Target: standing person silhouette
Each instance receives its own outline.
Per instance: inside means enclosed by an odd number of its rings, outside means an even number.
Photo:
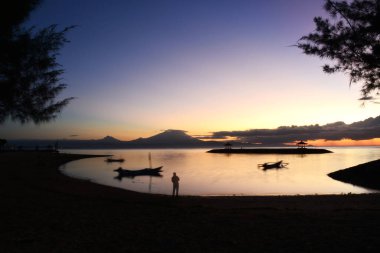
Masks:
[[[172,177],[171,180],[173,184],[173,189],[172,196],[174,197],[178,197],[179,185],[180,178],[177,176],[175,172],[174,172]]]

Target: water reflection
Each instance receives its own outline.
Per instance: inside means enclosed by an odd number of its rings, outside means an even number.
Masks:
[[[335,153],[302,156],[298,155],[245,155],[236,154],[231,155],[206,153],[206,149],[168,149],[146,150],[68,150],[72,153],[101,154],[108,154],[125,158],[127,168],[144,168],[147,164],[147,156],[150,151],[154,159],[154,163],[165,168],[160,177],[146,176],[125,177],[121,176],[119,181],[114,179],[117,166],[103,162],[105,158],[94,158],[80,160],[68,163],[63,171],[66,175],[89,179],[94,182],[141,192],[148,192],[172,195],[172,184],[171,179],[173,172],[177,172],[181,177],[181,194],[186,195],[280,195],[313,194],[366,193],[373,191],[336,181],[327,176],[328,173],[377,159],[380,155],[380,148],[372,147],[370,148],[328,148]],[[290,164],[291,169],[277,169],[264,171],[257,169],[257,164],[282,160]]]

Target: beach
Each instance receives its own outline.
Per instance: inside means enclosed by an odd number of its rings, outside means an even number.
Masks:
[[[1,244],[2,252],[172,252],[306,252],[338,251],[353,252],[371,252],[380,246],[378,226],[380,226],[380,194],[313,195],[305,196],[255,196],[209,197],[180,196],[174,199],[170,196],[145,194],[99,185],[65,176],[58,170],[59,166],[73,160],[91,158],[91,155],[62,154],[50,152],[2,152],[0,156],[0,164],[3,181],[0,185],[1,199],[3,203],[1,210]]]

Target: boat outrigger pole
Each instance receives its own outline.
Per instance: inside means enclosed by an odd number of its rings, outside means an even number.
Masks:
[[[149,188],[148,186],[149,193],[151,193],[152,181],[152,176],[150,176],[149,181]],[[150,151],[148,156],[149,158],[149,168],[152,169],[152,165],[151,154]]]

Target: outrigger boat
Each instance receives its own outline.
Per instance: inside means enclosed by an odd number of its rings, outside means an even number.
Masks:
[[[149,168],[142,169],[138,170],[132,170],[122,169],[120,166],[119,168],[114,170],[114,171],[119,173],[120,174],[116,177],[115,178],[120,180],[124,177],[128,177],[133,178],[136,176],[148,176],[161,177],[163,176],[159,173],[162,172],[162,166],[154,168],[152,168],[151,154],[149,152]]]
[[[122,158],[118,159],[111,158],[107,158],[105,161],[108,163],[117,162],[122,163],[126,160]]]
[[[148,168],[137,170],[132,170],[122,169],[120,166],[119,168],[114,170],[114,171],[119,173],[118,177],[132,177],[132,178],[136,176],[163,176],[159,173],[162,172],[162,166],[159,167],[153,168]]]
[[[258,164],[259,167],[263,168],[263,170],[271,169],[275,168],[277,169],[286,167],[288,164],[289,163],[285,163],[281,160],[282,161],[274,162],[270,162],[262,164]]]

